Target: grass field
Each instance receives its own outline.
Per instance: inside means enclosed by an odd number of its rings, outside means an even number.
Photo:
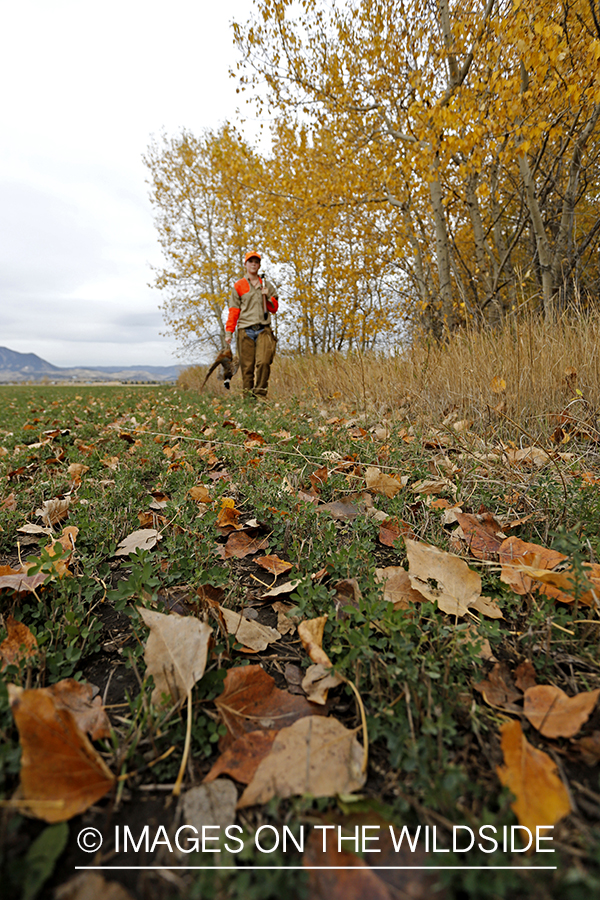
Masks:
[[[524,387],[492,360],[482,376],[451,396],[450,370],[421,360],[411,374],[393,361],[378,368],[363,360],[326,360],[308,374],[280,359],[270,404],[251,407],[235,391],[198,394],[192,374],[177,387],[1,387],[0,395],[0,609],[4,621],[0,689],[3,897],[49,897],[77,875],[76,866],[164,866],[163,870],[104,871],[106,882],[118,880],[133,897],[364,897],[583,898],[600,885],[600,714],[598,710],[600,623],[596,593],[600,552],[600,473],[592,383],[595,361],[562,359],[552,370],[556,388],[538,416]],[[357,764],[313,753],[324,776],[319,790],[278,789],[235,811],[230,802],[254,785],[256,767],[292,728],[282,709],[305,700],[308,667],[320,663],[332,682],[326,705],[310,704],[310,717],[338,721]],[[170,840],[181,821],[208,821],[205,813],[191,813],[193,795],[243,829],[244,851],[222,851],[218,862],[238,869],[181,870],[178,865],[214,866],[214,854],[172,854],[164,843],[123,853],[115,847],[115,827],[164,829]],[[157,687],[145,610],[209,627],[206,666],[189,688]],[[111,734],[86,743],[80,721],[65,739],[72,713],[26,714],[26,702],[51,702],[38,691],[67,679],[93,684],[110,720]],[[339,825],[350,838],[356,827],[436,831],[437,847],[394,850],[389,838],[359,853],[367,867],[347,875],[306,865],[360,865],[351,842],[323,850],[315,826]],[[554,825],[554,854],[478,849],[478,828],[527,825]],[[240,713],[251,739],[234,734],[222,694],[233,674],[253,685],[252,710]],[[266,826],[311,834],[305,849],[260,853],[253,844],[257,829]],[[237,757],[217,780],[228,800],[208,799],[202,781],[227,747]],[[260,665],[282,693],[268,715],[260,705],[266,687],[253,684]],[[105,835],[103,850],[88,855],[77,847],[77,835],[86,826]],[[477,839],[471,851],[452,850],[453,826],[471,828]],[[307,769],[306,754],[287,748],[289,782]],[[143,528],[147,547],[116,555],[121,541]],[[60,755],[68,755],[68,772],[53,776]],[[292,580],[293,590],[265,597],[270,590]],[[420,866],[424,869],[379,871],[371,866]],[[86,785],[95,778],[106,788],[88,796]],[[249,776],[240,769],[240,759],[257,762]],[[448,379],[448,397],[435,394],[442,378]],[[310,640],[301,623],[319,620]],[[240,623],[258,628],[259,636],[245,636]]]

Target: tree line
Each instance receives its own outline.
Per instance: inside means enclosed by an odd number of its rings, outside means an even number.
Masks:
[[[255,0],[250,20],[233,25],[239,85],[272,121],[269,152],[259,152],[232,124],[195,136],[187,132],[153,141],[146,156],[157,228],[166,264],[156,274],[156,285],[164,291],[163,309],[168,327],[188,349],[198,340],[222,345],[224,308],[248,247],[262,248],[278,277],[285,303],[280,323],[289,348],[303,352],[377,348],[401,339],[412,328],[424,329],[438,337],[468,321],[492,326],[524,308],[547,316],[576,299],[581,305],[595,303],[600,285],[600,220],[598,120],[600,116],[600,4],[595,0],[438,0]]]

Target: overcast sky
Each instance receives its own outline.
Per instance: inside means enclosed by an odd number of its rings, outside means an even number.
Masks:
[[[57,366],[167,364],[177,362],[174,341],[161,335],[160,292],[146,286],[152,279],[150,264],[161,264],[141,158],[152,136],[164,130],[171,135],[184,127],[198,133],[205,127],[216,128],[226,119],[235,120],[240,100],[228,71],[237,59],[229,23],[248,19],[252,0],[104,0],[100,4],[82,0],[4,0],[0,8],[0,75],[3,98],[0,120],[0,345],[21,352],[34,352]]]

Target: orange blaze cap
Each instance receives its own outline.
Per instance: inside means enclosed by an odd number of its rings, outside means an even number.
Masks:
[[[245,263],[250,259],[254,257],[258,258],[259,261],[261,261],[261,254],[255,251],[251,251],[247,252],[244,258],[244,263]]]

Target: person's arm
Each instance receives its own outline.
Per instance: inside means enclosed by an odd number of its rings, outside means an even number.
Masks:
[[[230,300],[228,316],[225,326],[225,342],[230,345],[238,322],[241,310],[241,293],[244,289],[245,285],[240,281],[233,286]]]

